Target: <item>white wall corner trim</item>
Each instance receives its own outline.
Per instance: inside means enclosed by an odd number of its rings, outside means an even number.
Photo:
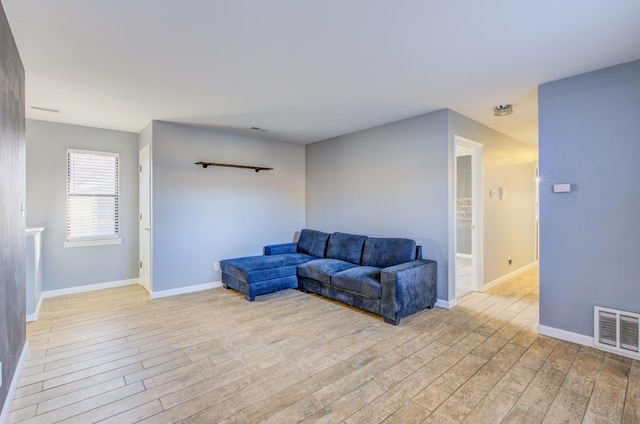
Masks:
[[[80,293],[99,290],[120,287],[131,285],[135,285],[139,284],[139,279],[135,278],[135,279],[122,280],[95,284],[82,286],[72,287],[64,289],[45,291],[42,292],[42,298],[48,298]]]
[[[492,281],[488,283],[484,284],[481,291],[483,292],[495,286],[516,276],[519,274],[537,266],[539,262],[535,261],[531,263],[509,273]]]
[[[456,300],[454,299],[448,301],[441,299],[437,299],[435,306],[440,307],[446,309],[451,309],[456,306]]]
[[[26,315],[26,322],[32,322],[37,321],[44,297],[45,296],[41,295],[37,305],[34,313]]]
[[[17,387],[18,381],[21,374],[22,369],[24,360],[26,356],[28,349],[28,342],[26,340],[22,351],[13,377],[8,391],[6,399],[3,406],[2,411],[0,411],[0,424],[4,424],[7,423],[9,413]]]
[[[215,288],[222,287],[222,281],[216,281],[214,282],[171,289],[162,291],[151,292],[151,299],[157,299],[172,296],[196,292]]]
[[[537,333],[541,335],[552,337],[558,339],[571,342],[590,347],[594,347],[593,342],[593,337],[587,336],[580,334],[552,327],[542,325],[538,325],[537,329]]]

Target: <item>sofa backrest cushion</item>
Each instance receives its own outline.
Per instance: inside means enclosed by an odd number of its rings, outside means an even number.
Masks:
[[[362,260],[362,265],[383,268],[407,262],[413,261],[416,257],[416,241],[402,238],[368,238],[364,245]]]
[[[297,252],[317,257],[324,258],[328,239],[330,234],[314,230],[306,229],[302,229],[297,245]]]
[[[361,261],[363,246],[368,236],[356,235],[337,232],[330,235],[325,256],[328,258],[338,259],[359,265]]]

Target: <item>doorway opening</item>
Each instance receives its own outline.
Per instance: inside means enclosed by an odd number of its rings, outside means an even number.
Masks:
[[[454,150],[455,154],[454,211],[454,241],[455,245],[454,266],[455,271],[454,280],[454,288],[455,300],[467,294],[482,289],[482,201],[482,145],[459,136],[455,136]]]
[[[151,295],[152,291],[151,260],[151,171],[150,146],[148,144],[139,151],[139,279],[140,283]]]

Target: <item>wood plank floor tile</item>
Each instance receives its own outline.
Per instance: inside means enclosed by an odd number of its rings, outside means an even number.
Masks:
[[[422,391],[413,397],[413,401],[422,406],[429,411],[433,411],[458,389],[486,363],[487,359],[469,354],[444,373]]]
[[[470,424],[488,422],[510,422],[508,421],[503,421],[510,409],[521,396],[535,375],[532,370],[522,367],[515,367],[510,369],[504,376],[489,392],[484,398],[465,418],[462,422]],[[527,422],[526,420],[519,420],[520,423]]]
[[[138,285],[45,299],[38,321],[26,324],[29,347],[9,416],[8,423],[144,423],[149,424],[182,423],[346,423],[524,423],[640,423],[640,362],[586,347],[538,335],[538,269],[530,269],[482,293],[474,292],[462,297],[455,308],[426,310],[404,318],[399,326],[389,326],[378,316],[314,295],[289,289],[259,297],[249,303],[237,292],[221,288],[154,300]]]
[[[125,398],[103,405],[61,422],[64,424],[87,423],[101,422],[102,421],[118,415],[125,414],[132,409],[136,409],[152,401],[174,392],[201,382],[205,378],[199,373],[194,373],[179,378],[163,385],[131,395]],[[151,416],[157,413],[146,415]]]
[[[14,399],[12,405],[12,409],[20,409],[32,405],[37,405],[44,402],[70,394],[90,389],[92,387],[111,380],[122,377],[128,373],[135,372],[143,367],[138,363],[130,365],[82,379],[77,380],[63,385],[33,393],[29,395]]]
[[[152,401],[131,409],[122,413],[114,415],[104,420],[100,421],[101,424],[132,424],[146,418],[157,414],[163,410],[163,409],[160,403],[157,399]]]
[[[344,396],[331,403],[300,422],[307,424],[308,423],[320,424],[329,423],[337,423],[341,422],[367,404],[377,398],[388,389],[387,386],[376,380],[372,379],[359,386]]]
[[[606,355],[603,361],[584,419],[585,423],[617,423],[621,422],[624,410],[624,405],[628,382],[628,377],[630,365]]]

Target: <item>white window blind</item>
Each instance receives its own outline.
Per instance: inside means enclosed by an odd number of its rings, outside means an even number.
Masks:
[[[82,242],[100,240],[111,240],[119,238],[119,154],[113,153],[68,149],[67,154],[67,242]]]

